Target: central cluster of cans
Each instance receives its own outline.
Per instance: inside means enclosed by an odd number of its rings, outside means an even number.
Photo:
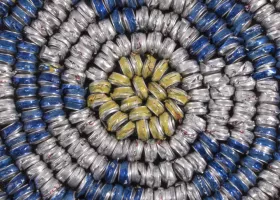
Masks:
[[[177,72],[171,72],[167,73],[169,69],[168,64],[168,60],[162,60],[158,62],[152,55],[147,55],[144,64],[139,54],[131,54],[130,59],[123,57],[119,60],[119,64],[122,74],[114,72],[108,77],[108,80],[100,80],[92,82],[89,86],[89,90],[91,94],[88,98],[88,106],[94,109],[99,106],[99,117],[103,122],[107,123],[107,130],[111,132],[116,132],[116,136],[119,140],[127,138],[135,133],[140,140],[147,141],[151,134],[154,139],[162,140],[169,136],[173,135],[175,131],[175,121],[183,120],[184,114],[180,107],[185,106],[189,99],[187,93],[183,90],[177,87],[181,82],[181,75]],[[115,86],[113,90],[111,86]]]

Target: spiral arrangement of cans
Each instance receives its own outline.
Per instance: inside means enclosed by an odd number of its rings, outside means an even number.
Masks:
[[[175,122],[183,119],[184,114],[182,110],[179,106],[185,106],[189,97],[185,91],[177,87],[181,82],[181,75],[177,72],[169,72],[168,61],[166,60],[157,61],[152,55],[148,55],[144,62],[139,54],[131,54],[129,59],[123,56],[119,61],[120,69],[122,73],[113,72],[108,78],[108,80],[99,80],[92,82],[89,86],[89,90],[91,94],[88,98],[88,106],[94,109],[99,106],[99,117],[103,122],[107,124],[107,130],[111,132],[116,132],[116,138],[119,140],[125,139],[131,136],[135,133],[140,140],[147,141],[151,134],[154,139],[163,140],[168,136],[172,136],[175,131]],[[131,37],[140,37],[145,38],[145,35],[139,35],[135,34]],[[111,86],[115,86],[113,90]]]
[[[43,199],[62,200],[80,199],[115,200],[227,200],[259,200],[278,199],[280,186],[279,88],[280,46],[279,0],[243,0],[239,2],[232,0],[38,0],[0,0],[0,124],[1,128],[0,153],[0,199],[31,200]]]

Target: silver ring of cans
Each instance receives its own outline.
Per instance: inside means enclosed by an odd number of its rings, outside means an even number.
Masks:
[[[151,134],[154,139],[163,140],[167,136],[172,136],[175,131],[175,121],[183,120],[184,114],[179,105],[184,107],[189,100],[189,97],[185,91],[177,87],[181,82],[181,75],[177,72],[171,72],[167,73],[169,69],[168,60],[160,60],[159,62],[151,55],[146,55],[146,59],[143,64],[140,54],[131,54],[130,59],[123,57],[118,61],[122,74],[114,72],[109,76],[107,80],[99,80],[92,82],[89,86],[89,90],[91,94],[88,98],[88,106],[93,109],[98,108],[99,118],[106,123],[107,130],[111,132],[116,132],[116,136],[119,140],[127,138],[136,132],[138,139],[145,141],[149,139]],[[149,78],[151,82],[144,81]],[[120,101],[120,106],[117,102],[115,101]],[[115,86],[113,90],[111,86]]]
[[[276,149],[275,144],[276,132],[279,98],[277,81],[271,78],[276,75],[275,60],[271,54],[275,49],[262,34],[262,27],[257,25],[250,27],[251,18],[244,10],[244,6],[231,1],[206,1],[206,5],[196,1],[169,1],[147,0],[105,1],[92,0],[89,5],[82,2],[70,14],[67,22],[64,22],[71,7],[78,1],[56,0],[45,2],[38,0],[13,2],[6,0],[0,4],[3,23],[8,30],[1,32],[0,52],[1,70],[1,85],[4,89],[1,95],[1,125],[12,124],[1,130],[5,144],[1,145],[1,159],[0,180],[8,184],[5,192],[1,193],[1,198],[5,199],[7,194],[16,199],[21,198],[39,199],[52,197],[58,199],[64,198],[74,199],[74,191],[62,187],[61,183],[65,183],[79,192],[75,196],[84,196],[89,199],[95,198],[106,199],[122,198],[129,199],[199,199],[203,196],[211,196],[211,190],[217,192],[209,199],[240,199],[242,194],[247,194],[246,199],[268,199],[277,197],[279,185],[279,154],[272,154]],[[140,160],[144,151],[148,162],[153,162],[159,153],[161,158],[175,163],[164,162],[157,166],[150,163],[147,168],[142,164],[112,161],[108,162],[105,157],[96,153],[79,135],[76,129],[70,130],[70,125],[62,109],[63,103],[59,89],[61,68],[57,63],[64,59],[70,48],[80,37],[80,41],[71,50],[71,56],[65,59],[66,70],[62,74],[65,92],[64,105],[71,110],[79,110],[85,106],[83,85],[86,76],[93,80],[104,79],[112,69],[112,63],[119,55],[128,56],[132,48],[136,54],[145,52],[158,53],[165,59],[172,56],[171,61],[177,62],[176,69],[184,78],[182,82],[183,88],[192,98],[185,108],[186,114],[183,122],[169,142],[164,141],[156,145],[144,144],[137,139],[130,144],[129,140],[116,141],[102,130],[86,127],[99,121],[93,118],[86,120],[92,115],[85,109],[70,116],[71,123],[76,124],[79,131],[87,134],[95,132],[89,136],[88,141],[100,154],[133,160]],[[271,30],[267,36],[277,41],[277,30],[272,29],[278,14],[272,15],[276,8],[265,1],[244,1],[252,6],[248,10],[258,13],[255,18]],[[143,40],[143,34],[133,34],[131,44],[124,35],[116,39],[120,49],[109,42],[102,46],[101,52],[95,60],[95,64],[100,68],[89,68],[86,74],[83,73],[92,53],[97,52],[104,41],[113,39],[117,33],[133,32],[137,29],[158,31],[171,36],[161,43],[162,34],[158,33],[150,34]],[[249,59],[254,62],[256,83],[249,76],[253,71],[252,65],[240,62],[245,56],[244,48],[240,43],[240,38],[234,37],[218,16],[225,18],[236,34],[240,34],[245,41]],[[39,101],[36,97],[37,89],[35,72],[39,47],[46,43],[46,36],[52,36],[48,46],[42,47],[40,55],[41,60],[53,63],[40,65],[41,74],[39,80],[42,112],[39,107]],[[207,61],[214,55],[215,49],[204,36],[199,36],[199,31],[206,33],[217,47],[219,52],[230,65],[226,66],[225,71],[228,77],[221,75],[221,70],[225,65],[218,59]],[[161,186],[161,180],[171,187],[156,190],[126,187],[110,184],[116,180],[124,186],[131,182],[157,188]],[[118,10],[112,11],[117,6],[126,6],[134,8],[145,4],[151,8],[159,7],[160,11],[154,8],[150,14],[145,6],[134,13],[132,9],[124,9],[121,17]],[[184,20],[178,20],[178,15],[171,13],[162,14],[160,10],[167,10],[171,8],[196,25],[198,29],[190,28],[190,24]],[[199,66],[188,60],[188,55],[183,48],[189,48],[191,54],[197,56],[198,61],[205,61],[205,65]],[[176,176],[185,182],[189,182],[194,172],[203,173],[207,162],[209,163],[204,175],[196,175],[190,183],[176,183]],[[90,168],[95,179],[105,178],[106,184],[92,180],[91,174],[86,174],[83,168]],[[230,99],[233,93],[236,88],[234,99],[236,103],[233,110],[234,114],[229,120],[228,113],[233,105]],[[18,100],[15,107],[13,100],[12,76],[14,85],[18,86],[16,93]],[[242,166],[233,174],[240,155],[249,152],[241,161]],[[112,10],[111,21],[106,19],[94,24],[95,17],[105,18]],[[42,155],[44,162],[32,152],[32,148],[27,142],[37,146],[36,153]],[[24,123],[24,133],[20,123],[16,122],[19,118],[16,107],[22,112],[21,118]],[[22,41],[20,32],[24,29],[26,36],[31,42]],[[5,152],[5,146],[9,148],[9,153],[16,161],[16,165],[12,163],[11,159]],[[221,150],[217,153],[217,140],[228,141],[221,145]],[[233,127],[230,137],[226,126],[227,120]],[[274,160],[268,169],[262,171],[263,164]],[[88,30],[89,36],[79,36],[91,22]],[[176,40],[184,47],[174,51],[176,45],[172,39]],[[210,87],[211,101],[208,88],[201,88],[202,80]],[[187,155],[189,148],[189,143],[193,143],[194,152]],[[198,132],[204,132],[207,123],[207,133],[199,135],[199,139],[195,141]],[[199,116],[207,114],[207,101],[210,111],[205,120]],[[15,77],[11,67],[15,62],[17,73]],[[253,91],[255,86],[260,95],[257,100]],[[42,8],[44,2],[44,10],[38,12],[38,18],[34,20],[38,8]],[[71,162],[71,157],[75,158],[81,167]],[[36,192],[33,183],[27,179],[33,180],[40,193]],[[55,179],[53,173],[45,163],[49,164],[56,174]],[[259,181],[256,185],[256,173],[260,172]],[[139,46],[139,40],[146,41],[146,45]],[[18,169],[27,171],[28,179]],[[53,136],[57,137],[61,147],[57,145]],[[255,140],[252,132],[255,122],[257,126],[254,131]],[[49,127],[49,132],[45,132],[46,122]],[[53,35],[53,31],[59,28],[59,33]],[[257,111],[255,121],[250,120]],[[208,12],[207,8],[212,9],[216,14]],[[143,94],[141,87],[137,93]],[[8,15],[10,6],[14,7]],[[278,1],[274,1],[277,10]],[[118,129],[112,124],[111,129]],[[253,148],[248,148],[253,141]],[[27,141],[25,132],[29,133]],[[256,101],[260,104],[255,108]],[[68,153],[63,149],[68,147]],[[176,158],[175,151],[180,157]],[[256,186],[249,190],[252,185]],[[123,153],[124,148],[127,154]]]

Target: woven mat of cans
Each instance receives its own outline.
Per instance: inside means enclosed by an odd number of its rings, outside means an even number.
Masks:
[[[0,200],[75,200],[274,200],[280,199],[280,136],[279,132],[280,28],[280,0],[0,0]]]

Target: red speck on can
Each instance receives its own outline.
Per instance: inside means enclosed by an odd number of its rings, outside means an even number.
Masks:
[[[245,9],[247,12],[250,11],[250,5],[245,5]]]

